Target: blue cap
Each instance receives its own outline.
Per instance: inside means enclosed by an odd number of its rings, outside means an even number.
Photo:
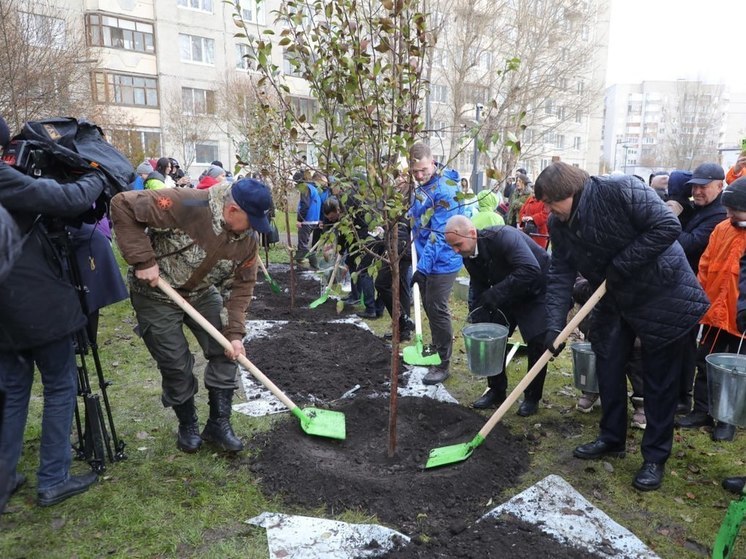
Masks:
[[[271,230],[269,220],[267,215],[270,208],[272,199],[270,190],[266,185],[254,179],[247,178],[234,182],[231,188],[231,194],[234,200],[238,205],[249,217],[251,226],[254,230],[260,233],[269,233]]]
[[[694,170],[692,177],[687,184],[692,185],[705,185],[715,180],[725,180],[725,174],[723,168],[719,165],[715,163],[703,163]]]

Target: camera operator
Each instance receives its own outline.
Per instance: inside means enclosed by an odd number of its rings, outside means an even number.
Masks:
[[[38,367],[44,387],[44,404],[41,429],[40,464],[37,473],[38,505],[51,506],[86,490],[98,479],[95,472],[72,476],[70,470],[72,459],[70,436],[77,393],[77,372],[72,334],[85,326],[86,322],[77,292],[67,276],[65,263],[47,232],[46,224],[55,218],[74,218],[89,210],[104,188],[105,180],[100,172],[86,173],[75,182],[63,184],[48,178],[33,178],[0,161],[0,202],[9,212],[21,232],[20,251],[6,278],[0,282],[0,381],[6,392],[0,435],[0,454],[7,462],[8,471],[7,480],[9,493],[15,492],[26,479],[16,471],[23,445],[23,437],[34,374],[34,365]],[[10,136],[7,124],[0,117],[0,147],[6,147]]]

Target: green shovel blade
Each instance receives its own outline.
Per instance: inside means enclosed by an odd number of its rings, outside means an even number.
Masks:
[[[325,289],[324,293],[318,298],[309,304],[309,307],[312,309],[316,308],[325,302],[326,302],[330,294],[330,290],[329,289]]]
[[[427,355],[425,353],[421,335],[417,335],[415,339],[415,345],[405,347],[402,352],[402,356],[405,363],[410,365],[433,366],[441,365],[441,360],[439,355],[437,352]]]
[[[746,496],[742,496],[739,500],[731,501],[716,538],[712,557],[716,557],[726,559],[731,559],[735,557],[733,554],[735,541],[740,529],[741,524],[746,516]]]
[[[429,454],[428,460],[425,467],[427,469],[464,461],[473,453],[474,449],[483,443],[485,439],[481,435],[477,434],[469,443],[464,443],[442,447],[432,449]]]
[[[265,282],[266,280],[269,285],[270,289],[273,293],[277,294],[281,293],[282,290],[278,283],[267,273],[268,274],[264,274]]]
[[[296,406],[291,412],[300,419],[301,427],[305,433],[311,435],[336,439],[345,440],[346,436],[346,430],[345,417],[343,413],[324,409],[312,408],[306,408],[302,410]]]

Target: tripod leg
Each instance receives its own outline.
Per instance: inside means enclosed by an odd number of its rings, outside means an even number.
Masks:
[[[90,440],[90,455],[86,457],[93,470],[99,473],[105,472],[106,466],[106,460],[104,448],[105,444],[101,420],[102,414],[98,395],[87,395],[85,399],[86,417],[86,439]]]

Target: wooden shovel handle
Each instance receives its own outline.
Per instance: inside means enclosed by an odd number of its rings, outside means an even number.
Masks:
[[[418,339],[422,337],[421,299],[421,296],[419,286],[416,282],[412,287],[414,308],[415,328],[415,333]],[[411,254],[413,273],[417,272],[417,256],[416,247],[413,233],[411,245]]]
[[[553,356],[552,351],[546,350],[539,359],[498,408],[479,432],[482,438],[486,437],[512,406],[545,365],[550,361]],[[558,335],[552,344],[556,347],[565,341],[569,336],[578,326],[583,319],[587,316],[597,303],[606,294],[606,281],[604,281],[591,296],[572,319]]]
[[[257,252],[257,257],[260,268],[265,278],[269,278],[270,277],[267,269],[263,261]]]
[[[185,300],[177,291],[162,278],[158,279],[158,287],[195,321],[212,337],[226,349],[232,351],[233,349],[230,341]],[[297,407],[291,400],[244,355],[239,355],[237,361],[245,368],[264,386],[287,407],[291,411]]]
[[[336,258],[334,266],[328,283],[326,289],[327,293],[330,290],[333,284],[336,277],[336,275],[341,259],[341,253],[339,253]]]

